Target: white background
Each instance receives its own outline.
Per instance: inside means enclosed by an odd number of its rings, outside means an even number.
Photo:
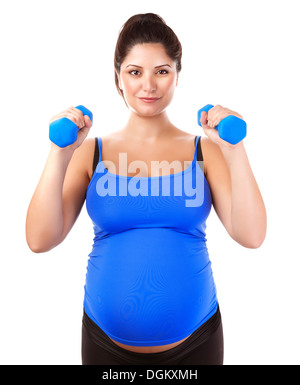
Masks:
[[[1,60],[0,64],[1,152],[1,207],[0,312],[0,364],[81,364],[81,322],[87,257],[92,245],[92,224],[85,207],[64,243],[47,253],[35,254],[28,248],[25,238],[25,222],[28,205],[41,174],[49,151],[48,122],[53,115],[71,106],[83,104],[94,113],[94,124],[88,137],[105,135],[123,127],[129,113],[114,84],[113,55],[120,28],[127,19],[137,13],[153,12],[159,14],[176,33],[183,46],[182,70],[174,99],[168,109],[170,120],[178,127],[192,134],[205,135],[197,122],[197,110],[206,104],[219,104],[240,113],[247,122],[248,135],[244,142],[253,171],[265,201],[268,217],[267,239],[259,249],[246,249],[231,239],[213,210],[207,222],[207,239],[223,320],[225,348],[225,364],[300,364],[299,253],[299,85],[300,56],[299,51],[299,5],[297,1],[256,0],[138,1],[65,0],[37,1],[1,1],[0,12]]]

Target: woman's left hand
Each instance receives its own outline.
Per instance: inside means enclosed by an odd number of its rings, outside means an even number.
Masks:
[[[229,109],[218,105],[213,106],[208,112],[202,111],[200,121],[203,129],[205,133],[213,142],[217,144],[222,148],[226,147],[228,148],[232,147],[232,148],[236,147],[239,143],[235,145],[229,143],[229,142],[225,141],[219,137],[218,132],[215,128],[220,122],[223,119],[230,115],[233,115],[241,119],[244,119],[240,114]]]

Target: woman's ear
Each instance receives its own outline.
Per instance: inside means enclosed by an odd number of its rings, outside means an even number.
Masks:
[[[176,83],[176,87],[178,85],[178,81],[179,73],[177,73]]]
[[[115,74],[117,78],[119,90],[120,88],[122,91],[122,87],[120,78],[120,74],[115,70]]]
[[[118,81],[119,87],[122,91],[121,79],[120,81],[120,77],[118,74]]]

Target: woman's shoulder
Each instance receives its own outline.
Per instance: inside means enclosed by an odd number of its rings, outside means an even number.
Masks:
[[[72,159],[74,164],[75,163],[75,161],[78,166],[78,167],[83,168],[84,173],[86,171],[90,178],[93,172],[93,161],[95,149],[95,138],[91,137],[93,138],[86,138],[80,146],[75,150]]]
[[[204,161],[206,157],[207,161],[208,160],[214,157],[215,157],[216,154],[221,152],[221,151],[218,145],[211,140],[206,136],[205,135],[201,135],[201,147],[203,155]]]
[[[208,176],[208,174],[216,174],[219,170],[223,170],[225,166],[225,160],[221,150],[218,145],[208,138],[208,137],[204,135],[202,136],[201,137],[201,148],[203,157],[204,165],[204,172],[205,176]]]

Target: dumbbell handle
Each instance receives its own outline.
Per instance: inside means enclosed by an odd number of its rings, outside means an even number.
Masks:
[[[77,140],[77,136],[79,129],[75,123],[69,119],[65,117],[63,117],[52,122],[49,126],[49,139],[58,146],[62,148],[72,144]],[[83,115],[87,115],[93,123],[93,116],[92,112],[82,105],[74,107],[82,111]]]
[[[247,129],[246,122],[243,120],[233,115],[230,115],[223,119],[219,122],[218,126],[214,127],[218,130],[219,137],[224,140],[234,145],[238,143],[246,137]],[[198,112],[198,125],[202,126],[200,121],[201,117],[201,111],[209,112],[208,111],[215,106],[209,104],[201,108]]]

